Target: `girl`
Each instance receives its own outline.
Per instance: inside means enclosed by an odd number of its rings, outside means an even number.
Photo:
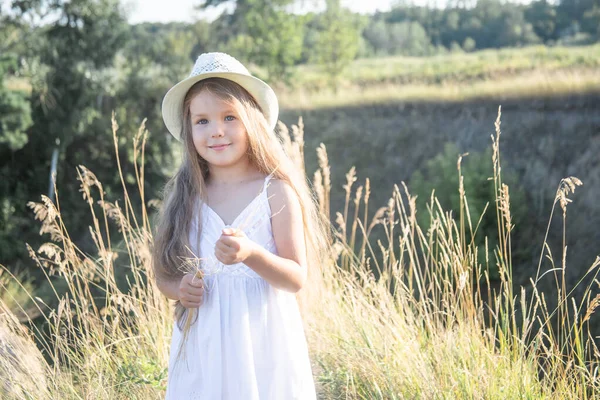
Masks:
[[[264,82],[254,77],[234,58],[222,53],[206,53],[199,57],[189,77],[175,85],[165,96],[162,108],[163,118],[168,129],[184,146],[184,159],[177,173],[167,184],[165,198],[158,220],[153,251],[153,265],[158,289],[169,298],[177,301],[170,356],[167,399],[271,399],[275,400],[312,399],[316,397],[302,321],[295,295],[307,282],[307,267],[318,267],[319,257],[327,241],[326,232],[302,170],[294,166],[273,131],[278,117],[277,99],[272,89]]]

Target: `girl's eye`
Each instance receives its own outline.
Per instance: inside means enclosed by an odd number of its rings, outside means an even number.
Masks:
[[[201,119],[196,123],[201,124],[207,124],[208,122],[208,120],[206,119]]]
[[[227,121],[232,121],[236,119],[235,116],[229,115],[230,116],[226,116],[225,119]]]

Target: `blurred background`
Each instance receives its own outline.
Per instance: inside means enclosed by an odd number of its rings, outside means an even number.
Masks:
[[[221,51],[232,54],[275,88],[281,103],[281,121],[289,126],[303,117],[307,171],[309,178],[317,168],[316,147],[323,142],[327,147],[333,175],[332,210],[343,208],[345,173],[355,165],[359,182],[371,178],[373,210],[388,203],[394,185],[405,181],[413,194],[418,194],[418,215],[426,216],[426,203],[433,188],[447,210],[459,209],[457,157],[468,152],[463,161],[466,192],[475,222],[490,202],[479,231],[490,238],[490,250],[498,238],[493,200],[491,138],[499,109],[502,105],[502,139],[503,175],[510,186],[514,224],[513,251],[516,284],[526,284],[536,270],[559,179],[573,174],[585,183],[573,197],[566,224],[567,280],[574,285],[600,252],[600,0],[573,0],[518,2],[496,0],[400,1],[188,0],[155,1],[77,0],[0,1],[0,263],[43,286],[43,274],[30,259],[25,242],[35,250],[49,238],[40,236],[40,226],[26,203],[44,194],[55,200],[49,176],[54,169],[62,214],[73,240],[84,250],[96,248],[90,231],[91,215],[79,189],[76,167],[82,164],[98,175],[109,201],[117,201],[121,189],[111,130],[111,115],[114,111],[119,127],[120,164],[129,184],[136,185],[131,142],[144,118],[150,134],[145,153],[146,199],[157,199],[178,161],[178,146],[165,129],[159,111],[165,91],[188,74],[196,57],[202,52]],[[557,247],[553,262],[560,264],[563,235],[562,215],[558,212],[549,232],[549,243]],[[489,268],[492,279],[498,278],[493,266]]]

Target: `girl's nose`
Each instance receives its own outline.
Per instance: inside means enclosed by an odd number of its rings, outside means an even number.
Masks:
[[[215,122],[213,131],[212,133],[212,137],[223,137],[224,135],[224,128],[222,123],[216,123]]]

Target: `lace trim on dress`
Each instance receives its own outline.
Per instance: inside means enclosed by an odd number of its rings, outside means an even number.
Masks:
[[[236,218],[234,223],[241,219],[241,224],[237,227],[243,230],[250,239],[257,238],[261,229],[271,230],[270,224],[271,212],[268,197],[268,193],[267,188],[273,175],[269,174],[265,179],[262,190]],[[218,275],[232,277],[242,277],[256,279],[263,279],[257,273],[243,263],[228,265],[221,263],[212,253],[205,257],[201,257],[199,266],[203,271],[206,279]],[[213,235],[208,228],[212,222],[208,220],[210,216],[223,227],[227,226],[219,216],[204,202],[206,212],[211,215],[204,216],[207,220],[203,229],[202,234],[208,236],[215,241],[218,239],[218,235]],[[271,251],[275,250],[274,240],[271,238],[265,243],[261,243],[267,250]],[[205,290],[210,290],[209,285]]]

